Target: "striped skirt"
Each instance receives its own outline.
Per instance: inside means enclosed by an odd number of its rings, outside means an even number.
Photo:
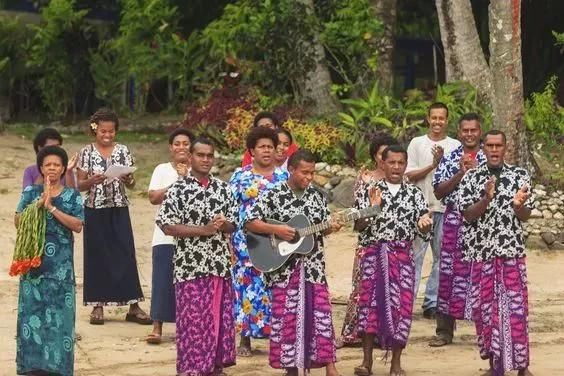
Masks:
[[[364,256],[361,262],[362,275],[360,286],[360,297],[358,303],[358,326],[357,333],[361,335],[366,333],[376,335],[382,348],[387,350],[399,347],[403,349],[406,345],[411,326],[414,294],[415,267],[411,250],[411,242],[403,241],[394,241],[392,242],[379,242],[364,249]]]
[[[522,370],[527,368],[529,363],[528,314],[528,295],[525,257],[520,258],[496,258],[482,262],[475,262],[472,273],[473,294],[474,298],[472,319],[474,320],[478,337],[478,343],[482,359],[491,359],[495,376],[500,376],[511,370]]]
[[[327,285],[310,283],[305,280],[305,274],[302,262],[298,263],[287,284],[275,284],[272,289],[272,309],[269,363],[274,368],[292,368],[305,369],[320,368],[336,361],[336,351],[329,293]]]
[[[471,320],[471,315],[470,299],[472,262],[463,261],[462,233],[463,225],[463,219],[460,213],[455,209],[449,206],[444,213],[443,234],[440,257],[438,299],[438,311],[444,314],[451,316],[456,319],[462,319]]]

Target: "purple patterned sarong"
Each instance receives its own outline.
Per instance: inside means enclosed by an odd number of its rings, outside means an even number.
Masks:
[[[274,368],[292,368],[305,369],[320,368],[336,361],[336,350],[328,287],[323,284],[315,284],[306,281],[303,263],[298,263],[287,284],[275,284],[272,289],[272,309],[269,363]]]
[[[529,364],[528,315],[528,296],[525,257],[519,258],[503,258],[499,257],[483,262],[475,262],[472,274],[473,294],[474,298],[472,318],[475,322],[481,359],[491,359],[495,376],[501,376],[506,372],[512,370],[522,370],[527,368]]]
[[[234,294],[231,279],[214,276],[209,276],[175,284],[176,304],[176,335],[177,357],[177,372],[182,375],[191,376],[208,376],[220,373],[222,369],[235,364],[235,333],[233,307]]]
[[[415,269],[411,247],[411,242],[403,241],[394,241],[392,242],[379,242],[372,246],[365,248],[361,266],[362,274],[360,286],[360,297],[358,303],[358,327],[357,332],[361,335],[365,333],[376,335],[382,348],[387,350],[398,347],[402,348],[406,346],[412,322],[412,313],[414,297],[414,289]]]
[[[438,295],[438,311],[444,314],[449,315],[456,319],[471,320],[470,294],[471,288],[471,277],[472,263],[463,260],[462,236],[461,232],[463,228],[463,220],[462,216],[455,208],[448,206],[444,214],[442,243],[441,250],[439,271],[440,269]]]

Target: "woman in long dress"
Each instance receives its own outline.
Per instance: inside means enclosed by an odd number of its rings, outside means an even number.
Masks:
[[[151,344],[160,344],[162,339],[163,322],[175,323],[176,319],[176,305],[175,290],[173,282],[173,260],[175,249],[174,237],[165,235],[159,227],[155,225],[152,243],[152,275],[151,308],[150,314],[153,321],[153,332],[147,336],[146,341]],[[159,164],[153,172],[148,190],[149,199],[151,204],[160,206],[164,199],[168,190],[177,180],[186,176],[190,168],[189,149],[191,144],[194,140],[194,136],[188,129],[180,128],[172,132],[169,137],[170,162]]]
[[[361,231],[358,236],[358,243],[353,264],[352,285],[352,291],[349,298],[341,333],[341,338],[337,340],[338,347],[351,346],[361,346],[361,340],[356,333],[357,319],[357,307],[359,296],[359,288],[361,273],[359,262],[362,257],[364,248],[363,243],[364,237]],[[361,169],[355,185],[354,192],[355,198],[361,196],[368,188],[371,182],[378,181],[384,177],[384,173],[382,168],[383,162],[381,158],[384,150],[391,145],[397,144],[397,140],[389,136],[384,135],[375,138],[370,145],[370,155],[374,165],[373,170]]]
[[[237,331],[242,336],[238,350],[238,356],[251,356],[251,338],[266,338],[270,335],[271,292],[266,288],[262,273],[253,267],[247,249],[245,230],[242,225],[244,223],[250,207],[254,204],[261,193],[287,180],[288,172],[276,166],[274,155],[278,142],[278,138],[274,130],[263,127],[256,127],[251,130],[246,141],[247,148],[253,159],[252,163],[235,171],[230,180],[232,191],[239,205],[239,212],[238,227],[231,237],[236,259],[233,271],[233,281],[236,294],[235,313]]]
[[[20,278],[17,327],[17,353],[16,358],[18,375],[56,375],[67,376],[74,375],[75,309],[75,280],[73,256],[73,232],[81,232],[83,223],[83,203],[79,192],[60,183],[65,173],[69,157],[64,150],[56,146],[46,146],[37,154],[37,165],[44,180],[44,184],[30,185],[24,189],[16,211],[16,226],[20,225],[20,215],[29,204],[44,207],[47,212],[46,217],[45,242],[41,265],[32,269]]]
[[[128,146],[115,142],[115,137],[119,127],[119,121],[117,116],[112,110],[101,108],[91,118],[90,128],[96,141],[80,150],[77,175],[79,190],[87,191],[85,203],[84,260],[84,305],[94,306],[90,318],[90,323],[94,325],[104,324],[103,306],[130,306],[125,320],[145,325],[152,325],[152,320],[140,307],[138,303],[144,300],[138,275],[133,234],[128,206],[129,202],[125,187],[132,189],[136,184],[132,173],[122,175],[118,178],[106,178],[105,173],[111,165],[126,167],[131,167],[135,164]]]

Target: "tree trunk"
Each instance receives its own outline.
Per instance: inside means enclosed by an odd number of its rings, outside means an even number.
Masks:
[[[307,76],[304,83],[302,95],[306,101],[310,105],[312,114],[316,115],[335,114],[339,109],[339,105],[336,99],[331,95],[331,88],[332,82],[326,60],[325,51],[323,46],[320,42],[319,33],[315,30],[314,38],[311,46],[316,64],[313,70]],[[301,3],[305,4],[309,12],[314,12],[314,5],[313,0],[299,0]]]
[[[504,131],[508,140],[508,147],[506,157],[508,162],[532,169],[532,163],[528,147],[526,128],[524,122],[524,109],[521,42],[521,0],[505,0],[503,1],[491,1],[489,7],[490,51],[490,66],[493,73],[492,78],[493,90],[495,94],[492,101],[493,117],[493,127]]]
[[[438,15],[445,60],[446,79],[448,82],[460,80],[467,81],[477,89],[481,97],[490,103],[492,99],[492,83],[491,74],[482,49],[475,22],[470,1],[466,0],[435,0]],[[505,0],[498,2],[505,4]]]
[[[393,56],[395,44],[395,32],[397,21],[397,0],[372,0],[372,4],[378,19],[383,23],[384,29],[381,38],[377,43],[378,61],[376,75],[380,86],[384,91],[391,92],[393,88]]]

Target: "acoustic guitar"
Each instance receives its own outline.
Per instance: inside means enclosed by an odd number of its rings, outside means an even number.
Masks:
[[[294,254],[306,255],[312,251],[315,245],[315,241],[314,234],[319,233],[331,227],[331,221],[328,221],[312,225],[306,216],[301,214],[295,216],[287,222],[282,222],[270,219],[266,219],[266,223],[281,225],[287,225],[296,229],[295,236],[291,241],[285,241],[271,234],[261,234],[247,231],[247,247],[251,262],[256,269],[263,272],[272,272],[283,266],[286,261]],[[360,210],[354,209],[349,209],[337,214],[342,223],[359,219],[377,216],[380,214],[381,210],[379,206],[373,206]]]

